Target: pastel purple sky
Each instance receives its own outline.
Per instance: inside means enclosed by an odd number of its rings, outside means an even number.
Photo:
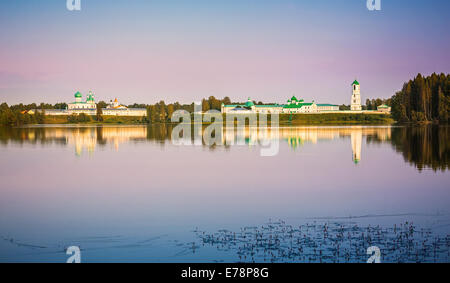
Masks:
[[[13,0],[0,2],[0,101],[11,103],[70,102],[77,89],[84,94],[91,90],[95,91],[97,100],[108,100],[117,96],[122,103],[154,103],[158,101],[189,103],[212,95],[219,97],[229,96],[235,101],[243,101],[250,97],[255,100],[281,103],[294,94],[309,101],[349,104],[350,84],[356,78],[361,82],[362,98],[391,97],[405,82],[419,73],[427,75],[433,72],[450,73],[450,1],[444,0],[427,1],[382,0],[382,11],[372,12],[367,10],[365,0],[338,1],[334,0],[230,0],[226,1],[186,0],[151,1],[147,0],[82,0],[82,11],[71,12],[66,9],[66,0]]]

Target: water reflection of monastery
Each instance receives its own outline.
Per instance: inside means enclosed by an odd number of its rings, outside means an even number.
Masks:
[[[306,143],[316,144],[320,141],[332,140],[350,137],[352,152],[352,159],[355,164],[359,163],[361,159],[362,141],[363,137],[372,136],[381,141],[391,140],[391,128],[387,127],[374,127],[352,126],[350,127],[283,127],[275,130],[268,128],[263,129],[255,127],[251,128],[246,128],[242,134],[245,136],[245,143],[249,145],[255,145],[266,136],[266,139],[281,139],[286,141],[293,150],[295,150]],[[234,140],[238,142],[239,138],[239,130],[226,129],[223,139],[224,144]]]
[[[281,140],[287,142],[291,149],[295,150],[307,143],[317,144],[320,141],[327,141],[350,138],[352,153],[352,160],[357,164],[361,161],[362,141],[363,137],[372,137],[380,141],[391,140],[391,128],[387,127],[372,127],[352,126],[350,127],[282,127],[278,128],[262,127],[228,128],[223,128],[219,140],[224,145],[230,146],[237,145],[245,145],[250,146],[263,145],[268,142],[276,140]],[[39,139],[49,141],[54,141],[63,144],[74,145],[76,156],[80,156],[84,152],[93,153],[98,145],[112,145],[117,151],[120,144],[141,141],[155,140],[160,142],[170,140],[173,126],[160,125],[159,127],[134,126],[72,127],[50,127],[43,129],[43,133],[39,134],[33,129],[28,129],[23,139],[33,142]]]
[[[84,151],[88,152],[90,155],[94,152],[97,144],[112,144],[117,151],[120,144],[129,142],[135,140],[133,141],[145,140],[147,136],[147,127],[128,127],[91,127],[69,128],[55,128],[46,132],[46,139],[54,139],[65,140],[66,143],[75,147],[75,152],[77,156],[81,156]]]

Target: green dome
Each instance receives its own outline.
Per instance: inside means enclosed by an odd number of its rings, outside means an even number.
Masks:
[[[83,95],[79,92],[76,92],[74,96],[76,97],[74,98],[81,98],[82,96]]]
[[[360,85],[358,81],[356,80],[351,84],[354,85]]]
[[[254,106],[254,104],[251,100],[250,98],[249,98],[245,105],[246,107],[250,107],[249,108]]]

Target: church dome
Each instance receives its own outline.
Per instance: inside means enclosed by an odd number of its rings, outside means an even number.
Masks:
[[[82,98],[82,94],[80,92],[76,92],[74,96],[76,97],[74,98]]]
[[[354,85],[360,85],[358,81],[356,80],[351,84]]]
[[[254,104],[251,100],[250,98],[249,98],[245,105],[246,107],[250,107],[249,108],[254,106]]]

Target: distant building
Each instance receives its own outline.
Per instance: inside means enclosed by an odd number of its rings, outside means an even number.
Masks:
[[[318,111],[320,112],[335,111],[339,111],[340,109],[339,110],[339,105],[327,104],[317,104]]]
[[[127,107],[123,105],[122,105],[119,103],[117,98],[116,97],[114,101],[110,100],[110,104],[108,105],[106,109],[127,109]]]
[[[35,111],[33,110],[25,110],[20,112],[22,113],[20,114],[25,114],[34,115],[35,113]]]
[[[80,114],[92,115],[92,116],[97,114],[97,106],[94,95],[91,90],[84,101],[83,96],[80,92],[75,92],[75,102],[69,103],[66,110],[62,110],[52,109],[44,110],[46,115],[54,116]],[[147,116],[147,109],[143,108],[129,108],[119,103],[116,97],[114,101],[111,100],[109,105],[105,108],[102,109],[103,115],[116,116],[133,116],[140,117]]]
[[[311,103],[305,103],[303,99],[299,100],[294,96],[289,100],[288,100],[286,105],[284,105],[283,109],[283,113],[319,113],[318,108],[314,101]]]
[[[294,96],[286,102],[288,103],[283,105],[278,104],[264,105],[255,105],[249,97],[248,100],[245,104],[238,104],[228,105],[222,104],[221,111],[222,109],[222,113],[258,113],[273,114],[290,113],[294,114],[299,113],[318,113],[330,111],[339,111],[339,106],[331,104],[317,104],[313,101],[312,103],[305,103],[303,99],[298,99]]]
[[[283,108],[283,105],[274,104],[272,105],[255,105],[249,97],[248,100],[245,104],[238,104],[228,105],[222,104],[221,109],[222,113],[261,113],[270,114],[281,113]]]
[[[391,113],[391,107],[384,104],[379,106],[378,105],[377,110],[380,112]]]
[[[76,92],[74,96],[75,96],[75,102],[71,103],[69,103],[67,108],[69,111],[72,110],[93,110],[97,109],[97,106],[95,102],[94,94],[93,94],[91,90],[87,96],[85,101],[83,101],[83,97],[81,93],[80,92]]]
[[[102,109],[102,111],[103,115],[116,116],[147,116],[147,109],[143,108],[129,108],[125,106],[120,104],[117,98],[114,99],[116,100],[110,100],[110,103],[106,108]]]
[[[352,91],[351,106],[351,110],[354,111],[362,111],[361,101],[360,90],[360,85],[358,81],[356,79],[352,84]]]

